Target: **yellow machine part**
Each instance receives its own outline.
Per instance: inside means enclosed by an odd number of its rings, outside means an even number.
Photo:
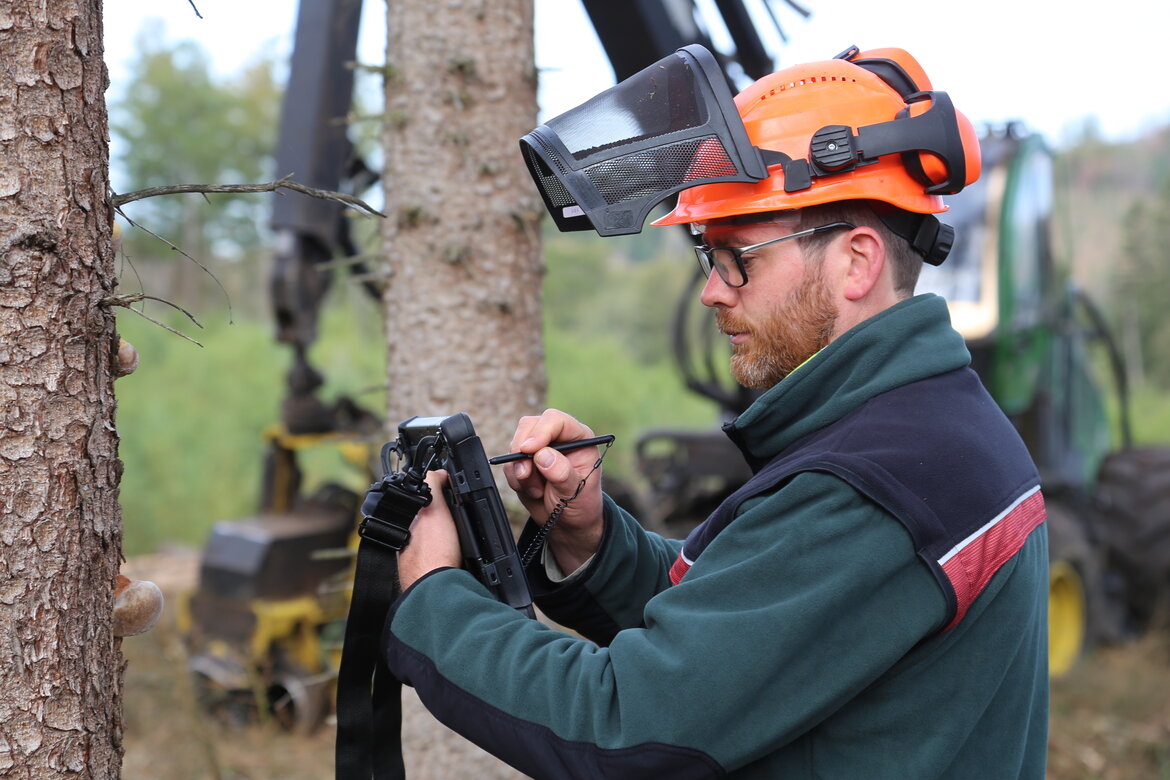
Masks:
[[[190,600],[194,591],[185,590],[180,592],[174,604],[174,611],[177,628],[181,636],[185,636],[189,635],[194,625],[190,607]]]
[[[324,667],[319,636],[317,630],[327,619],[318,600],[310,595],[300,598],[278,601],[254,600],[250,605],[257,622],[251,637],[250,655],[254,659],[266,659],[272,646],[279,645],[299,668],[311,674],[322,671]]]
[[[360,470],[368,470],[373,446],[369,441],[356,438],[351,434],[342,432],[299,434],[290,433],[283,425],[274,424],[265,428],[262,435],[265,440],[275,442],[284,449],[295,451],[306,450],[326,446],[336,448],[346,461]]]
[[[272,647],[280,647],[288,658],[306,673],[315,674],[325,670],[327,654],[323,652],[318,631],[330,618],[316,596],[305,596],[300,598],[276,601],[254,599],[249,605],[256,622],[246,647],[242,647],[234,654],[228,651],[228,645],[221,640],[213,640],[205,649],[216,655],[229,657],[245,651],[254,666],[263,666],[269,660]],[[181,594],[176,605],[176,619],[180,633],[187,634],[192,630],[194,623],[189,607],[190,593]]]
[[[1077,569],[1066,561],[1052,561],[1050,568],[1049,611],[1049,674],[1053,677],[1060,677],[1071,669],[1082,653],[1086,639],[1087,625],[1087,600],[1083,581]]]

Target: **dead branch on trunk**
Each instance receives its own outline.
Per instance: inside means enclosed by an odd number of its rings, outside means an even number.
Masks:
[[[109,296],[101,300],[101,305],[108,306],[118,306],[128,309],[154,324],[203,348],[202,343],[146,314],[141,310],[133,308],[132,304],[146,300],[153,300],[167,305],[181,312],[197,326],[202,329],[202,325],[190,312],[174,303],[165,299],[141,293]]]
[[[222,185],[192,184],[170,185],[143,189],[124,194],[111,193],[111,200],[116,208],[145,198],[177,194],[195,193],[210,194],[243,194],[269,192],[275,192],[280,189],[287,189],[315,198],[339,202],[359,209],[372,216],[385,217],[383,213],[375,209],[359,198],[343,193],[315,188],[293,181],[291,174],[275,181],[256,184]]]

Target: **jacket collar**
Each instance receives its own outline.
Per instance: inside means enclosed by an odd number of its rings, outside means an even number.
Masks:
[[[890,389],[969,365],[970,356],[963,339],[951,326],[946,301],[937,295],[925,294],[906,299],[850,329],[761,396],[738,417],[723,428],[755,470],[798,439],[837,420],[875,396]]]

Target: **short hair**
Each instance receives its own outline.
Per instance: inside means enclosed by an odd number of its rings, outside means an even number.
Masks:
[[[892,279],[895,292],[900,298],[912,297],[923,266],[923,257],[913,249],[909,241],[895,233],[881,219],[870,202],[865,200],[846,200],[800,208],[801,221],[799,229],[809,229],[817,226],[839,221],[847,222],[856,226],[866,226],[875,230],[882,238],[892,270]],[[833,237],[833,232],[798,239],[812,260],[820,260],[828,243]]]

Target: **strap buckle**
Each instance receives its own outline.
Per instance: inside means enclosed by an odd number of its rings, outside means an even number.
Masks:
[[[364,540],[371,541],[396,552],[400,551],[408,544],[410,537],[410,531],[372,517],[366,517],[360,524],[358,530],[359,536]]]
[[[426,483],[408,484],[400,474],[395,474],[370,487],[361,509],[363,519],[359,526],[358,531],[360,537],[397,552],[402,550],[410,540],[410,525],[417,513],[431,502],[431,493]]]

